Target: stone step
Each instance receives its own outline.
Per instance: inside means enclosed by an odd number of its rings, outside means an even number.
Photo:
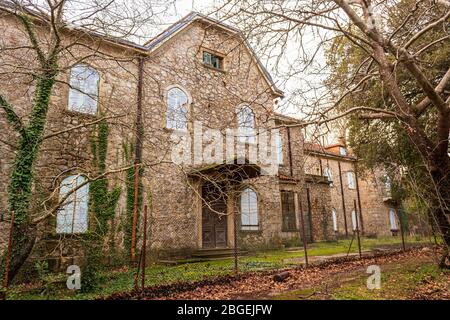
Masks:
[[[230,249],[226,248],[227,249],[205,249],[194,252],[192,255],[193,258],[205,259],[206,260],[224,258],[230,258],[234,257],[234,249]],[[239,251],[238,254],[240,256],[246,255],[249,253],[245,251]]]

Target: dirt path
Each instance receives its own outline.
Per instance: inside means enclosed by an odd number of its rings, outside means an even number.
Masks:
[[[409,267],[434,264],[437,252],[428,248],[424,249],[416,249],[403,253],[396,252],[376,257],[366,257],[361,260],[347,260],[341,259],[334,261],[328,261],[316,266],[312,266],[307,269],[301,268],[288,270],[291,276],[283,283],[277,283],[273,280],[273,276],[277,271],[247,274],[236,277],[223,277],[216,279],[211,279],[195,283],[182,283],[148,288],[143,292],[114,295],[108,299],[167,299],[206,300],[291,299],[333,299],[334,292],[346,284],[367,279],[369,275],[365,274],[368,266],[377,265],[381,267],[384,273]],[[443,284],[435,284],[429,283],[439,294],[441,298],[446,298],[445,294],[449,287],[450,279],[448,276],[448,282]],[[404,298],[416,298],[423,299],[427,297],[425,293],[425,297],[418,295]]]

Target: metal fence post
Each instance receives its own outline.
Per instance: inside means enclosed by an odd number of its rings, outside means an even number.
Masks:
[[[8,243],[7,254],[5,264],[5,272],[3,282],[3,286],[6,290],[7,289],[9,285],[9,275],[11,262],[12,254],[13,234],[14,230],[15,214],[14,210],[11,214],[11,223],[9,237]]]

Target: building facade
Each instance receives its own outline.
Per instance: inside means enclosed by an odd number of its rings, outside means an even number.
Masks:
[[[339,200],[340,182],[324,177],[327,165],[337,178],[338,166],[342,167],[342,180],[347,182],[346,172],[354,171],[355,159],[350,156],[340,156],[331,151],[324,153],[305,148],[299,120],[274,113],[275,104],[283,95],[238,30],[194,12],[142,46],[122,41],[113,41],[90,35],[77,37],[78,45],[74,45],[71,54],[61,57],[61,71],[51,97],[44,138],[34,170],[33,216],[42,220],[33,256],[52,261],[56,269],[83,258],[83,249],[79,239],[93,227],[96,217],[94,213],[99,207],[113,212],[107,221],[108,235],[104,242],[106,252],[124,256],[130,252],[133,225],[137,226],[137,242],[142,236],[142,212],[145,205],[149,208],[148,242],[156,256],[177,255],[188,256],[199,250],[234,248],[236,240],[241,249],[269,249],[291,244],[298,245],[304,229],[308,241],[333,240],[336,233],[352,232],[351,212],[357,188],[349,188],[343,201]],[[6,76],[9,66],[28,58],[30,67],[36,64],[33,54],[24,49],[23,56],[2,54],[4,72],[0,76],[0,93],[8,99],[20,116],[26,117],[32,104],[34,89],[29,87],[29,75]],[[1,111],[0,119],[3,141],[0,145],[0,210],[2,217],[0,228],[7,231],[8,211],[8,180],[14,160],[14,147],[18,137]],[[362,212],[361,227],[367,233],[390,234],[383,208],[368,195],[360,197]],[[12,15],[3,14],[0,18],[3,39],[16,48],[28,42],[18,21]],[[106,183],[108,194],[106,203],[99,204],[96,195],[99,178]],[[359,180],[361,193],[370,194],[374,187],[364,180]],[[270,146],[263,156],[261,138],[266,135]],[[309,163],[319,163],[319,170],[309,167]],[[45,29],[38,29],[38,35],[45,35]],[[231,129],[233,140],[228,140]]]
[[[358,159],[353,155],[351,150],[346,144],[343,138],[338,143],[324,147],[318,144],[305,143],[305,156],[306,160],[305,173],[314,176],[325,177],[329,183],[329,191],[331,198],[331,209],[329,213],[332,218],[333,231],[337,237],[351,237],[358,228],[362,234],[369,236],[387,236],[397,234],[400,230],[400,225],[395,206],[391,200],[389,179],[382,170],[376,170],[362,174],[358,170]]]

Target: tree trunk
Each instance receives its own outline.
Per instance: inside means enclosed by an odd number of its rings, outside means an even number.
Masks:
[[[32,189],[34,180],[34,176],[33,172],[39,149],[42,143],[50,97],[55,81],[56,71],[48,71],[43,74],[37,83],[33,106],[28,126],[25,129],[25,135],[22,135],[19,141],[8,190],[8,202],[10,212],[15,212],[15,222],[11,263],[11,267],[9,277],[12,280],[29,256],[33,248],[36,238],[34,226],[31,225],[30,212],[30,204],[32,197]],[[2,259],[1,274],[4,275],[4,269],[5,255]],[[52,70],[57,70],[54,66]]]
[[[437,166],[432,166],[431,174],[435,188],[435,194],[433,195],[432,208],[432,214],[435,222],[444,242],[445,250],[441,263],[441,267],[449,268],[450,256],[449,257],[450,239],[450,183],[449,179],[450,167],[448,159],[444,159],[443,161],[439,161]]]

